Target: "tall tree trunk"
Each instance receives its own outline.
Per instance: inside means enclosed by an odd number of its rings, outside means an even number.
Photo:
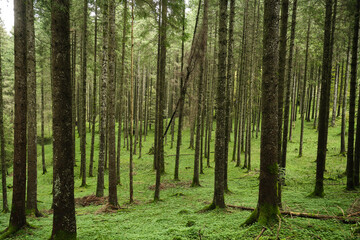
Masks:
[[[26,1],[20,0],[14,0],[14,7],[15,20],[14,27],[14,46],[15,54],[14,58],[15,72],[15,101],[14,138],[13,186],[13,192],[11,210],[10,221],[8,231],[16,231],[26,225],[25,208],[26,174],[26,157],[27,153],[26,149],[27,145],[26,133],[27,123],[27,64],[26,57],[27,53],[26,34]]]
[[[125,109],[123,108],[124,100],[124,87],[125,77],[124,73],[125,69],[125,61],[126,41],[127,27],[126,29],[127,23],[128,1],[129,0],[124,0],[123,19],[122,43],[121,61],[120,80],[120,92],[119,96],[120,100],[119,105],[119,122],[118,129],[117,150],[117,181],[119,185],[121,183],[120,176],[120,163],[121,143],[122,121],[123,117],[123,112]]]
[[[76,239],[76,224],[75,213],[74,190],[74,172],[72,148],[73,143],[72,132],[72,95],[70,65],[70,41],[69,1],[62,1],[54,0],[51,7],[52,11],[51,17],[52,49],[52,87],[53,109],[53,139],[54,179],[53,208],[54,210],[52,234],[50,239]]]
[[[293,82],[292,75],[293,62],[294,42],[295,38],[296,20],[297,4],[297,0],[294,0],[293,4],[292,15],[291,32],[289,48],[288,65],[287,63],[288,68],[287,72],[285,101],[284,118],[283,132],[282,141],[281,158],[280,167],[280,172],[282,176],[281,179],[281,184],[284,184],[285,178],[285,173],[287,153],[288,134],[289,128],[289,121],[290,123],[290,130],[292,122],[290,116],[290,97],[292,89],[291,85],[295,86],[295,84],[290,84]],[[278,202],[279,206],[281,203],[281,188],[278,195]],[[291,109],[294,109],[293,105]],[[262,103],[263,105],[263,100]]]
[[[316,104],[315,115],[313,128],[316,129],[317,129],[318,112],[319,107],[320,105],[321,89],[321,67],[320,65],[318,72],[318,81],[317,79],[318,83],[317,91]]]
[[[72,76],[71,74],[72,80],[71,82],[72,86],[72,137],[73,141],[72,150],[73,158],[74,162],[73,165],[76,166],[76,159],[75,157],[76,151],[75,141],[76,133],[76,84],[76,42],[77,44],[76,37],[76,30],[73,31],[72,57],[71,55],[72,61]],[[42,87],[41,85],[42,91],[42,111],[42,121],[44,120],[44,115],[43,117],[44,109],[44,96],[43,92],[44,88],[44,82],[43,84],[44,77],[42,73]],[[44,125],[42,122],[42,146],[43,158],[44,164],[45,162],[45,157],[44,142],[43,129]]]
[[[308,59],[309,45],[310,31],[311,25],[311,21],[309,18],[308,23],[307,34],[305,60],[305,66],[303,83],[301,105],[301,121],[300,140],[299,153],[299,157],[302,157],[303,147],[303,141],[304,129],[305,113],[306,109],[305,107],[306,89],[307,79]]]
[[[95,131],[96,115],[97,117],[96,110],[96,106],[97,86],[97,10],[98,6],[97,5],[97,1],[95,1],[95,7],[94,5],[95,11],[95,20],[94,47],[94,60],[93,85],[92,114],[92,127],[91,144],[90,157],[89,172],[89,176],[93,178],[93,172],[94,152],[95,135]]]
[[[3,87],[4,79],[2,73],[2,51],[1,53],[2,46],[1,48],[2,40],[2,35],[0,32],[0,145],[1,143],[0,152],[1,167],[2,185],[2,212],[6,213],[9,211],[7,198],[7,194],[6,173],[7,169],[6,164],[5,146],[4,129],[4,123],[3,119],[4,112],[3,114],[4,109],[3,92]]]
[[[103,27],[103,36],[102,59],[102,67],[100,89],[100,110],[99,114],[100,118],[99,131],[99,149],[98,172],[97,180],[96,197],[104,197],[104,170],[105,166],[106,144],[105,145],[106,137],[107,107],[107,92],[108,70],[108,8],[107,1],[103,1],[101,7],[102,7]]]
[[[108,48],[108,71],[109,75],[108,82],[108,97],[107,101],[108,109],[108,116],[109,126],[108,131],[109,153],[109,204],[113,206],[118,206],[117,194],[116,163],[116,149],[115,142],[116,144],[115,133],[115,53],[116,49],[115,34],[115,0],[109,0],[108,15],[109,15]]]
[[[339,76],[340,66],[337,64],[335,68],[335,81],[334,90],[333,105],[332,114],[331,127],[334,127],[335,125],[336,116],[336,112],[338,97],[338,90]]]
[[[348,42],[347,52],[345,72],[345,79],[343,96],[342,103],[341,130],[341,139],[340,154],[343,154],[341,155],[346,156],[346,145],[345,140],[346,136],[345,131],[346,133],[346,117],[347,99],[348,85],[349,73],[348,75],[350,56],[350,37],[349,39],[349,44]]]
[[[262,112],[263,116],[262,127],[260,157],[260,175],[259,194],[258,205],[254,211],[246,221],[245,224],[251,224],[258,221],[263,225],[267,225],[273,221],[278,221],[280,213],[278,206],[277,195],[277,188],[278,168],[277,164],[278,144],[278,88],[277,84],[278,80],[278,62],[279,50],[278,46],[279,32],[278,20],[279,16],[279,0],[265,0],[264,5],[264,12],[263,59],[262,94]]]
[[[214,194],[213,201],[209,208],[226,208],[224,197],[225,185],[224,179],[225,171],[225,164],[226,158],[225,154],[228,152],[224,149],[228,146],[226,127],[228,119],[226,116],[226,85],[226,63],[227,41],[227,16],[228,18],[227,10],[228,0],[219,0],[219,18],[218,39],[219,43],[218,64],[218,79],[217,83],[216,112],[216,119],[217,127],[216,125],[215,148],[215,179]]]
[[[86,92],[87,64],[87,30],[88,8],[88,0],[84,0],[83,5],[83,26],[82,33],[82,60],[81,65],[82,63],[81,74],[81,87],[80,114],[80,140],[81,162],[80,173],[82,180],[81,186],[86,186],[86,108]]]
[[[225,139],[226,143],[224,151],[224,188],[225,192],[229,192],[228,184],[227,182],[228,178],[227,174],[228,164],[228,155],[230,138],[232,126],[231,109],[232,100],[231,97],[233,89],[233,74],[232,76],[233,68],[233,53],[234,37],[233,39],[234,32],[234,28],[235,6],[235,0],[230,0],[230,7],[229,24],[228,33],[227,52],[227,56],[226,75],[226,93],[225,97],[226,105],[226,116],[225,114],[226,122],[226,134]],[[226,57],[226,51],[225,54]]]
[[[353,37],[352,50],[351,57],[352,55],[351,64],[351,69],[350,92],[350,97],[349,102],[350,100],[349,116],[348,139],[347,160],[347,164],[346,168],[347,172],[347,183],[346,190],[353,190],[355,186],[354,183],[354,135],[355,131],[354,127],[355,123],[355,104],[356,100],[357,74],[357,61],[358,47],[359,27],[359,23],[360,5],[359,1],[356,1],[356,10],[354,14],[354,24]]]
[[[155,150],[157,152],[156,167],[156,184],[154,197],[154,201],[160,200],[160,176],[164,171],[164,160],[163,127],[164,111],[165,89],[165,81],[166,59],[167,29],[167,0],[161,0],[161,17],[160,38],[159,73],[159,79],[158,77],[159,85],[159,92],[156,93],[159,94],[157,120],[158,127],[157,132],[157,137],[156,141],[157,143]]]
[[[37,208],[37,134],[36,93],[36,70],[35,47],[34,13],[33,5],[34,5],[33,0],[28,0],[27,3],[27,75],[28,87],[27,104],[28,135],[28,146],[27,150],[28,158],[28,165],[27,194],[26,193],[27,198],[26,207],[28,214],[34,214],[38,217],[40,214]]]
[[[204,10],[202,24],[202,28],[199,37],[199,43],[195,45],[200,47],[200,56],[199,67],[200,67],[198,83],[198,97],[197,116],[196,125],[197,123],[196,132],[196,146],[195,151],[194,168],[194,172],[192,186],[200,186],[199,175],[199,156],[200,152],[200,148],[201,140],[200,142],[201,134],[201,129],[203,121],[202,120],[204,108],[202,107],[204,103],[203,90],[203,83],[205,63],[205,57],[207,49],[208,22],[208,1],[204,0]]]
[[[180,88],[179,86],[180,91],[179,96],[180,94],[179,103],[179,108],[178,131],[177,138],[176,153],[175,164],[174,175],[174,179],[175,181],[179,181],[179,173],[180,153],[180,149],[182,142],[182,132],[183,116],[184,102],[185,104],[184,79],[183,74],[181,74],[180,79]],[[182,26],[182,33],[181,54],[181,73],[183,73],[184,63],[184,44],[185,38],[184,40],[185,32],[185,12],[186,8],[185,4],[185,0],[184,1],[182,7],[183,7]]]
[[[331,85],[331,60],[332,56],[331,37],[331,27],[332,5],[332,0],[326,0],[325,24],[324,31],[324,43],[323,54],[322,75],[320,107],[319,113],[318,136],[317,160],[316,175],[316,180],[315,189],[312,195],[320,197],[323,197],[324,193],[323,182],[323,177],[325,168],[325,164],[327,147],[328,125],[329,105],[329,96],[328,92]]]
[[[133,198],[133,134],[134,112],[133,104],[134,92],[134,68],[133,70],[134,64],[134,9],[135,5],[134,0],[132,0],[131,5],[131,64],[130,69],[131,67],[130,88],[130,100],[129,98],[130,104],[127,106],[130,106],[129,111],[130,109],[130,116],[129,120],[130,122],[130,126],[128,134],[129,134],[130,145],[130,149],[129,174],[129,203],[133,203],[134,199]]]
[[[289,0],[281,0],[281,13],[280,26],[280,30],[279,61],[279,75],[278,98],[278,163],[281,168],[281,159],[282,135],[283,120],[284,104],[284,88],[285,82],[286,60],[287,36],[288,15],[289,7]],[[279,181],[278,192],[278,204],[280,208],[282,207],[281,194],[281,187],[282,181]],[[282,176],[282,171],[279,171],[280,175],[280,180]],[[290,86],[288,86],[287,91],[290,91]],[[288,141],[285,137],[283,141]],[[286,92],[286,98],[288,93]]]

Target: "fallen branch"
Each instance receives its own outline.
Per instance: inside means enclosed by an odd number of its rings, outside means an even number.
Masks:
[[[358,222],[359,222],[359,220],[355,218],[346,217],[340,216],[333,216],[317,214],[306,213],[302,213],[287,211],[280,211],[282,215],[287,215],[292,217],[294,216],[298,217],[307,218],[317,219],[324,220],[335,219],[343,222],[344,223],[354,224]],[[244,210],[253,211],[254,209],[255,208],[249,207],[240,206],[230,205],[226,205],[229,207]]]
[[[265,231],[266,229],[264,226],[262,230],[260,233],[255,239],[256,240],[258,240],[262,235]]]

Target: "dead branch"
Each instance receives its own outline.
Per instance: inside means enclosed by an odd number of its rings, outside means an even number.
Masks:
[[[302,213],[287,211],[280,211],[282,215],[285,215],[293,217],[293,216],[297,217],[308,218],[323,220],[335,219],[340,221],[344,223],[354,224],[358,222],[359,222],[359,220],[355,218],[350,218],[352,217],[348,215],[347,217],[339,216],[333,216],[317,214],[306,213]],[[255,209],[250,207],[249,207],[230,205],[226,205],[229,207],[244,210],[252,211]],[[356,213],[354,214],[358,214],[360,213]]]
[[[262,230],[260,233],[255,239],[256,240],[258,240],[262,235],[265,231],[266,229],[264,226]]]

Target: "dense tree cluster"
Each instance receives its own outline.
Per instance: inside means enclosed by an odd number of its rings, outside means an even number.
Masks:
[[[347,180],[346,189],[351,191],[359,186],[360,144],[360,100],[358,92],[357,72],[360,4],[357,0],[345,1],[331,0],[321,1],[273,0],[192,0],[188,1],[150,0],[73,0],[22,1],[14,0],[15,22],[13,33],[9,34],[0,25],[0,150],[3,212],[8,210],[6,177],[9,169],[13,169],[13,182],[11,212],[9,227],[0,238],[6,237],[27,225],[26,214],[42,215],[37,206],[37,168],[39,155],[43,175],[52,164],[53,170],[53,228],[51,239],[76,239],[76,229],[74,194],[74,177],[82,178],[82,187],[87,187],[87,177],[97,176],[96,197],[103,197],[107,188],[109,207],[119,209],[117,187],[121,183],[120,173],[123,151],[129,151],[129,202],[134,203],[134,174],[135,156],[142,158],[144,141],[152,141],[154,146],[148,152],[153,155],[154,185],[154,202],[161,200],[161,175],[174,171],[174,181],[180,181],[181,145],[194,149],[194,158],[192,187],[200,186],[204,167],[211,167],[211,152],[214,151],[214,193],[212,203],[205,209],[226,208],[225,196],[229,191],[227,173],[229,167],[241,167],[250,171],[252,167],[252,139],[261,137],[259,194],[257,207],[244,224],[251,224],[256,221],[265,225],[278,220],[282,206],[281,190],[286,181],[287,144],[293,137],[293,127],[300,115],[299,157],[302,157],[306,134],[304,124],[311,121],[318,132],[315,185],[312,196],[323,197],[326,191],[324,187],[324,174],[326,163],[328,129],[341,122],[340,153],[347,156],[346,171]],[[164,152],[164,145],[176,146],[175,169],[166,169],[167,158]],[[53,148],[53,159],[45,159],[44,146],[49,140]],[[190,142],[183,142],[182,130],[187,126],[190,130]],[[75,159],[75,152],[81,152],[80,167]],[[80,168],[80,176],[73,176],[76,167]],[[154,139],[147,138],[149,131],[154,131]],[[77,135],[80,139],[80,146],[74,146]],[[37,149],[38,143],[42,146],[40,155]],[[86,139],[86,134],[91,134],[90,143]]]

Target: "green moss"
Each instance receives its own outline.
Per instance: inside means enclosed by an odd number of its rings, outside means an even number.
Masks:
[[[278,207],[278,205],[263,204],[260,208],[258,220],[259,223],[264,226],[269,226],[279,221],[280,211]]]
[[[258,208],[255,208],[255,209],[251,214],[242,225],[242,226],[246,226],[250,225],[254,223],[258,220]]]
[[[71,240],[76,239],[76,232],[71,232],[65,231],[59,230],[61,231],[58,231],[53,235],[49,238],[52,240]]]
[[[273,164],[268,166],[268,169],[269,173],[276,175],[278,174],[278,164],[276,163]]]

